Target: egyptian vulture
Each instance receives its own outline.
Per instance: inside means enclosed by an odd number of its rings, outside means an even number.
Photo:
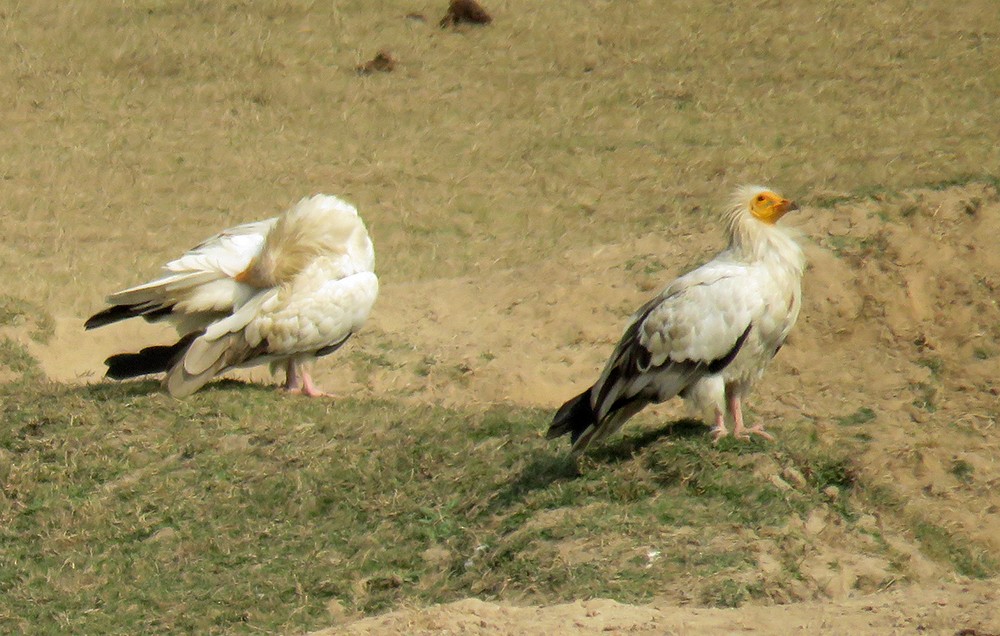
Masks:
[[[308,370],[315,358],[334,352],[362,327],[378,294],[373,245],[355,207],[334,196],[318,195],[303,199],[280,216],[227,229],[165,265],[159,279],[111,294],[106,301],[112,306],[88,318],[84,327],[91,329],[139,316],[150,322],[169,321],[181,336],[174,345],[148,347],[137,353],[116,354],[106,360],[108,378],[122,379],[163,372],[167,392],[179,398],[192,394],[217,375],[234,368],[270,363],[272,372],[283,365],[286,375],[285,390],[313,397],[327,395],[315,386]]]
[[[714,414],[714,440],[727,436],[726,415],[732,416],[734,438],[748,439],[752,433],[771,440],[762,423],[746,428],[740,404],[785,341],[799,314],[801,303],[801,279],[805,264],[802,250],[788,231],[776,224],[788,211],[798,209],[796,204],[761,186],[746,186],[738,189],[726,216],[729,246],[710,261],[680,277],[636,312],[596,383],[563,405],[556,414],[546,436],[551,439],[569,433],[574,454],[614,433],[630,418],[650,403],[660,403],[680,394],[701,414]]]

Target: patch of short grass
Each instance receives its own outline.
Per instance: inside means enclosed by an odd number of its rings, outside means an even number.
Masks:
[[[17,377],[35,379],[41,378],[43,374],[37,360],[30,354],[25,346],[16,340],[5,337],[0,337],[0,371],[5,370]]]
[[[954,187],[960,187],[975,183],[979,183],[991,186],[996,190],[1000,190],[1000,176],[988,173],[973,173],[963,173],[950,177],[925,183],[925,187],[934,190],[943,190]]]
[[[918,358],[917,363],[922,366],[930,370],[932,377],[936,379],[940,377],[944,366],[944,361],[940,356],[932,355],[926,355]]]
[[[861,184],[849,192],[832,194],[826,193],[816,195],[805,201],[809,204],[824,209],[834,208],[840,205],[870,200],[886,201],[899,198],[903,194],[898,188],[894,188],[881,184]],[[977,183],[984,184],[1000,190],[1000,177],[986,173],[962,173],[949,178],[921,183],[914,183],[913,186],[939,191],[955,187],[962,187]],[[911,202],[905,202],[901,210],[901,216],[905,218],[913,215],[920,208]]]
[[[843,204],[869,200],[885,200],[898,196],[900,192],[882,185],[869,184],[859,186],[849,193],[835,194],[823,194],[817,195],[808,200],[810,204],[820,208],[827,209],[833,208]]]
[[[887,239],[883,234],[879,233],[874,235],[865,237],[847,236],[831,236],[823,238],[825,245],[839,257],[847,260],[856,266],[861,266],[864,262],[885,252],[888,246]]]
[[[977,578],[988,578],[1000,572],[1000,565],[995,556],[981,546],[951,531],[927,517],[925,513],[907,509],[907,502],[890,486],[883,484],[872,484],[865,489],[861,498],[868,503],[883,511],[897,522],[901,522],[916,539],[923,553],[934,560],[951,565],[958,574]],[[972,479],[972,466],[961,460],[956,460],[952,465],[951,472],[960,480]]]
[[[713,446],[702,429],[683,429],[669,437],[621,437],[578,464],[567,457],[566,448],[540,439],[549,414],[523,408],[471,413],[379,401],[305,400],[251,385],[220,381],[185,402],[167,398],[150,382],[72,388],[21,382],[3,386],[0,449],[6,468],[0,505],[0,542],[4,563],[0,584],[0,622],[10,631],[47,625],[84,633],[225,632],[252,629],[296,631],[322,626],[330,598],[360,612],[379,612],[403,602],[443,602],[473,593],[486,597],[560,600],[599,595],[634,601],[648,599],[666,577],[699,576],[711,584],[753,567],[751,553],[711,542],[737,522],[767,527],[821,502],[816,493],[790,496],[739,472],[759,455],[760,448]],[[674,557],[648,561],[644,555],[650,545]],[[693,539],[676,535],[679,525],[699,528]],[[581,558],[567,557],[566,545],[581,545]]]
[[[0,630],[51,629],[81,633],[304,631],[325,625],[330,600],[359,613],[380,612],[402,604],[444,602],[467,596],[544,603],[602,596],[637,603],[665,593],[710,605],[733,606],[764,596],[781,595],[792,576],[765,579],[757,569],[756,536],[785,534],[789,523],[822,506],[850,524],[858,513],[855,493],[861,486],[850,447],[822,445],[804,427],[787,429],[777,443],[712,442],[705,426],[687,421],[654,430],[636,426],[573,461],[565,443],[541,439],[550,413],[521,407],[466,411],[382,400],[310,400],[278,393],[271,388],[223,380],[182,402],[161,394],[155,381],[70,387],[23,381],[0,386],[0,485]],[[976,560],[955,552],[955,566],[974,572]],[[791,486],[776,477],[790,470],[799,476]]]
[[[34,340],[44,344],[50,339],[54,332],[55,326],[54,320],[49,313],[34,303],[15,297],[7,295],[0,295],[0,327],[15,327],[28,324],[33,325],[29,336]]]
[[[913,530],[924,552],[936,560],[950,563],[960,575],[978,578],[987,578],[996,574],[998,567],[997,559],[982,548],[955,536],[944,527],[920,518],[914,520]]]
[[[876,414],[871,408],[862,406],[853,413],[849,415],[841,416],[835,418],[840,425],[847,426],[856,426],[863,425],[875,420]]]
[[[976,347],[973,351],[973,355],[975,359],[981,361],[990,359],[994,355],[991,349],[984,347]]]
[[[911,390],[914,396],[911,402],[913,406],[931,413],[937,412],[938,389],[930,383],[922,382],[917,382],[910,385]]]
[[[639,273],[647,275],[657,274],[668,268],[668,265],[662,262],[657,256],[648,254],[635,256],[628,259],[625,263],[624,267],[626,271]]]
[[[705,604],[717,607],[732,608],[739,607],[750,598],[761,598],[766,597],[765,591],[760,583],[749,584],[731,579],[725,579],[704,588],[702,595],[702,600]]]
[[[967,461],[956,457],[952,462],[950,472],[960,481],[966,484],[968,484],[972,482],[974,478],[974,466]]]

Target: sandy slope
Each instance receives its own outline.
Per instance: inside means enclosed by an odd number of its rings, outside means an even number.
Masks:
[[[564,633],[587,634],[723,634],[746,633],[781,636],[791,633],[813,634],[818,633],[854,635],[925,634],[954,634],[963,630],[973,630],[982,636],[1000,628],[1000,594],[993,583],[949,584],[917,589],[897,590],[835,602],[807,602],[788,605],[731,609],[699,608],[656,605],[632,606],[601,599],[544,607],[518,607],[469,599],[422,610],[403,610],[346,624],[316,633],[320,635],[431,634],[468,634],[543,635]]]

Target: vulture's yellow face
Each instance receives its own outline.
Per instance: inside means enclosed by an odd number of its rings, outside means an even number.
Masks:
[[[750,202],[750,210],[753,216],[763,222],[769,224],[774,224],[785,214],[789,211],[798,209],[798,205],[792,201],[784,198],[774,192],[768,191],[764,191],[756,194]]]

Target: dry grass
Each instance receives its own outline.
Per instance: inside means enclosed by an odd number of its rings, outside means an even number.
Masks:
[[[215,2],[188,1],[21,3],[4,9],[0,70],[13,80],[0,87],[4,135],[0,142],[0,196],[6,236],[0,264],[17,294],[83,314],[100,294],[81,285],[97,278],[112,285],[136,280],[174,252],[225,225],[274,213],[304,194],[320,190],[342,194],[360,204],[380,248],[380,268],[387,281],[475,271],[523,263],[567,246],[616,240],[629,234],[690,224],[692,209],[716,205],[732,185],[746,180],[771,182],[800,198],[849,192],[873,184],[893,188],[1000,171],[1000,150],[986,140],[997,134],[991,106],[1000,88],[1000,41],[990,28],[993,3],[842,2],[835,5],[765,2],[725,4],[643,2],[491,3],[494,25],[453,31],[408,18],[413,3]],[[400,62],[395,73],[361,78],[353,69],[383,47],[394,51]]]

